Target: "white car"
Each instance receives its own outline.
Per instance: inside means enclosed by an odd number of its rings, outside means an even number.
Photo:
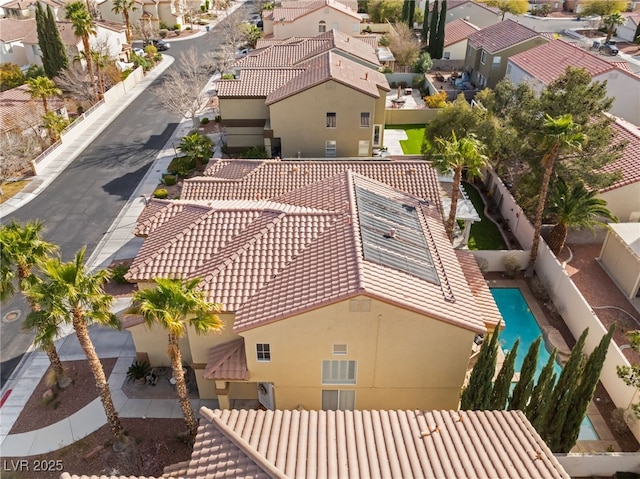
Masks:
[[[141,48],[135,47],[131,49],[133,50],[132,51],[135,55],[140,56],[144,56],[146,55],[143,49]]]

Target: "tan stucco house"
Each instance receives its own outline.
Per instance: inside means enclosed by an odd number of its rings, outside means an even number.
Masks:
[[[470,0],[449,0],[447,3],[447,15],[446,22],[448,23],[460,19],[465,20],[481,28],[484,28],[495,24],[501,22],[501,12],[497,8],[489,6],[487,4]],[[423,0],[418,2],[418,6],[424,11],[427,2]],[[430,13],[433,9],[434,1],[430,1],[428,6]]]
[[[601,250],[598,260],[627,298],[640,298],[640,222],[633,223],[615,223],[609,224],[609,229]]]
[[[222,304],[224,332],[197,337],[191,329],[182,343],[183,357],[194,366],[201,398],[217,398],[222,408],[230,408],[236,399],[258,399],[265,408],[336,409],[415,408],[456,409],[476,337],[496,327],[501,318],[488,289],[471,291],[466,273],[477,279],[480,270],[465,273],[443,229],[437,175],[426,162],[347,162],[219,161],[210,166],[207,177],[194,179],[184,197],[201,199],[152,200],[139,218],[136,234],[146,239],[127,276],[141,287],[151,287],[156,276],[202,277],[201,287],[209,300]],[[165,349],[166,335],[162,330],[148,330],[137,318],[128,322],[138,354],[149,359],[153,365],[168,365]],[[378,181],[373,176],[420,193],[418,197]]]
[[[613,99],[613,104],[609,112],[614,115],[630,122],[637,126],[640,126],[640,76],[631,72],[626,62],[622,61],[609,61],[562,40],[555,40],[509,58],[507,70],[507,76],[515,85],[526,81],[538,92],[557,78],[564,74],[568,66],[586,69],[594,81],[606,82],[607,96]]]
[[[184,25],[183,16],[187,9],[187,5],[186,0],[136,0],[135,5],[136,9],[129,10],[130,25],[140,24],[140,22],[149,22],[157,28],[160,21],[164,22],[171,28],[176,24]],[[123,14],[113,12],[113,0],[104,0],[96,4],[102,18],[109,21],[118,22],[124,22]]]
[[[217,82],[221,120],[227,131],[227,147],[229,152],[241,152],[255,146],[264,146],[268,155],[283,157],[361,157],[372,156],[372,149],[383,145],[386,93],[390,90],[386,77],[377,70],[380,66],[375,50],[368,43],[337,31],[333,30],[314,38],[294,38],[253,51],[235,64],[236,78]]]
[[[317,0],[310,2],[285,2],[282,6],[277,6],[272,10],[264,10],[263,15],[265,36],[280,39],[284,39],[292,37],[309,37],[334,30],[350,35],[359,35],[361,18],[357,11],[348,7],[341,2],[332,0]]]
[[[450,60],[464,60],[466,55],[468,37],[479,30],[479,28],[465,20],[461,19],[457,19],[445,24],[445,38],[443,54],[443,59]]]
[[[479,88],[495,88],[498,82],[504,78],[507,70],[507,62],[510,57],[550,41],[550,38],[517,22],[508,19],[471,34],[468,38],[467,47],[464,64],[464,68],[470,75],[471,82]],[[548,60],[542,56],[544,62]]]

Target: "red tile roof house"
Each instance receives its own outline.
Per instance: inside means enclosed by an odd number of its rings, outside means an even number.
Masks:
[[[200,398],[217,398],[221,408],[232,408],[235,400],[257,400],[267,408],[346,409],[456,409],[477,334],[494,329],[501,317],[475,261],[463,269],[443,230],[437,175],[426,162],[260,162],[220,160],[210,167],[209,178],[193,179],[183,200],[152,200],[139,219],[135,234],[146,238],[126,277],[141,287],[152,287],[155,277],[202,278],[201,287],[209,301],[221,303],[225,328],[222,333],[198,336],[190,328],[182,345],[183,357],[195,368]],[[168,365],[165,349],[166,334],[159,329],[148,330],[136,317],[125,320],[140,356],[147,356],[152,365]],[[404,189],[407,193],[372,178],[376,177]]]
[[[443,59],[450,60],[464,60],[466,55],[468,36],[478,31],[480,28],[462,19],[456,19],[456,20],[449,22],[445,25],[445,37]]]
[[[336,31],[331,31],[314,38],[300,38],[270,45],[254,51],[236,63],[236,78],[217,82],[221,119],[227,133],[226,142],[229,153],[240,152],[256,146],[263,146],[269,156],[294,157],[346,157],[371,156],[373,148],[382,146],[384,141],[385,101],[389,86],[385,76],[377,71],[380,65],[374,49],[366,43]]]
[[[185,479],[298,478],[334,479],[359,478],[407,479],[428,477],[436,479],[466,478],[493,479],[566,479],[570,477],[520,411],[390,411],[384,410],[362,411],[274,411],[240,410],[224,411],[201,408],[202,419],[191,459],[165,468],[163,478],[180,477]],[[63,473],[60,479],[98,479],[97,476],[76,476]]]
[[[501,22],[501,12],[497,8],[488,6],[484,3],[475,2],[470,0],[449,0],[447,3],[447,23],[460,19],[465,20],[481,28],[484,28]],[[417,3],[423,11],[425,2],[423,0]],[[429,1],[429,11],[433,10],[434,1]]]
[[[507,60],[512,56],[548,42],[549,38],[521,24],[509,19],[483,29],[468,36],[467,50],[464,63],[465,69],[470,75],[471,82],[479,88],[495,88],[498,82],[504,78],[507,70]]]
[[[616,36],[619,38],[628,42],[635,43],[635,33],[637,28],[640,23],[640,12],[635,12],[633,13],[623,13],[626,19],[625,24],[618,26],[616,30]]]
[[[567,67],[585,68],[594,81],[607,81],[607,95],[614,99],[610,113],[636,125],[640,125],[640,77],[629,70],[625,62],[607,60],[562,40],[555,40],[509,58],[509,63],[507,76],[515,85],[526,81],[538,92],[564,73]]]
[[[25,134],[41,134],[40,125],[42,125],[42,117],[45,113],[44,106],[41,100],[32,98],[28,91],[28,85],[23,85],[0,93],[0,133],[15,132]],[[67,117],[66,107],[62,98],[52,97],[47,100],[50,111],[56,112],[59,116]]]

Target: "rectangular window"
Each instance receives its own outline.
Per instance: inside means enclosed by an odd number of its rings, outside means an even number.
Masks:
[[[258,343],[260,344],[256,344],[257,360],[257,361],[266,362],[271,361],[270,344],[264,344]]]
[[[446,52],[443,53],[443,58],[447,60],[449,60],[451,55],[451,54],[452,53],[444,51]]]
[[[370,156],[369,145],[369,141],[367,140],[359,140],[358,149],[358,155],[362,157],[365,156]]]
[[[381,144],[381,136],[382,126],[380,125],[374,125],[373,134],[373,146],[378,148]]]
[[[347,384],[351,385],[356,384],[357,368],[357,361],[353,360],[322,360],[322,384]]]
[[[355,410],[355,391],[351,390],[322,390],[322,410]]]
[[[347,344],[334,344],[333,347],[333,354],[336,355],[346,355],[347,353],[348,347],[347,349]]]
[[[326,127],[329,128],[336,128],[337,121],[335,112],[329,112],[327,113],[326,114]]]
[[[486,59],[487,55],[486,51],[482,50],[481,53],[480,61],[483,65],[484,64],[486,63]]]
[[[501,57],[499,56],[495,56],[492,60],[492,69],[495,70],[499,69],[500,67],[501,61]]]
[[[370,125],[370,113],[368,112],[361,112],[360,117],[360,126],[363,127],[369,127]]]
[[[508,64],[507,66],[506,73],[509,74],[511,73],[511,64]]]
[[[13,53],[12,44],[10,43],[2,43],[2,53],[4,54],[8,54]]]
[[[334,140],[327,140],[325,143],[325,156],[328,157],[336,157],[337,147],[336,141]]]

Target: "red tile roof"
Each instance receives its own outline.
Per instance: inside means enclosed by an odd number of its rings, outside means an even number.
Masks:
[[[445,25],[445,41],[444,45],[445,47],[453,45],[468,38],[468,36],[480,30],[478,27],[462,19],[457,19],[450,22]]]
[[[608,173],[619,172],[622,174],[622,178],[614,184],[599,191],[602,193],[634,183],[640,182],[640,130],[637,126],[616,117],[616,121],[612,125],[616,137],[616,141],[621,141],[627,143],[620,158],[604,167],[603,171]]]
[[[314,477],[321,479],[371,478],[404,479],[427,477],[442,479],[461,478],[522,479],[568,479],[569,476],[521,411],[316,411],[210,410],[203,407],[199,412],[203,416],[189,464],[164,471],[168,474],[178,470],[185,479],[291,478]]]
[[[561,40],[555,40],[510,57],[509,61],[542,83],[547,85],[565,73],[567,67],[584,68],[593,77],[597,76],[609,71],[615,70],[624,71],[615,64],[578,47]],[[627,69],[626,74],[632,74]]]
[[[481,48],[486,51],[492,54],[497,53],[505,49],[536,37],[541,36],[538,32],[510,19],[507,19],[471,34],[468,38],[468,44],[475,49]]]
[[[301,6],[293,6],[296,2],[291,2],[284,7],[277,7],[273,9],[272,17],[274,22],[292,22],[302,17],[326,7],[343,13],[359,21],[361,18],[357,13],[341,3],[330,0],[319,0],[307,3],[300,2]]]
[[[272,209],[249,207],[234,209],[219,208],[214,201],[209,207],[184,201],[160,202],[165,208],[159,208],[154,200],[150,205],[152,213],[143,213],[137,233],[148,235],[127,276],[130,281],[148,281],[159,276],[198,277],[209,301],[222,303],[224,311],[235,311],[234,331],[238,332],[362,294],[477,332],[485,331],[484,323],[475,313],[478,309],[443,227],[438,201],[426,207],[421,200],[365,177],[346,171],[297,189],[293,189],[275,198]],[[357,186],[418,209],[422,232],[432,257],[439,285],[400,270],[364,259],[354,192]]]
[[[305,71],[301,68],[272,68],[268,69],[245,69],[241,70],[239,78],[228,80],[221,80],[217,82],[217,90],[219,98],[264,98],[270,93],[284,85]]]
[[[32,31],[36,31],[36,23],[35,18],[20,20],[8,18],[2,18],[0,21],[0,41],[7,43],[21,40],[27,36]]]
[[[244,341],[244,337],[222,344],[218,345],[210,349],[207,364],[203,376],[205,379],[218,380],[249,380],[250,376],[247,366]]]
[[[28,91],[28,86],[26,84],[0,93],[0,131],[4,132],[16,129],[20,131],[42,123],[42,116],[45,112],[43,104],[41,100],[32,98]],[[60,98],[52,97],[47,99],[50,112],[64,107],[64,101]]]

